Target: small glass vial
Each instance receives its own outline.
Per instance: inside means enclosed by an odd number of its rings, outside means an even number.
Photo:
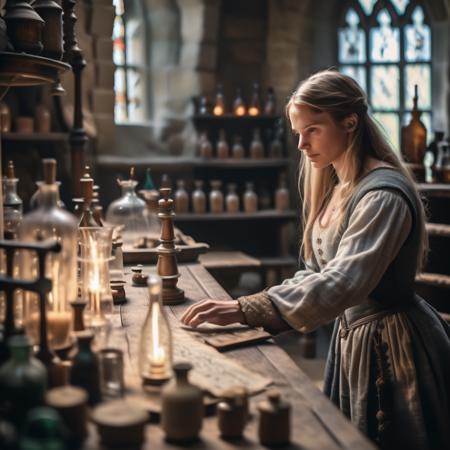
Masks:
[[[275,208],[279,211],[285,211],[289,209],[289,192],[287,188],[286,177],[284,174],[280,177],[279,185],[275,193]]]
[[[213,157],[213,148],[211,143],[209,140],[206,132],[202,132],[200,136],[199,143],[199,156],[203,158],[208,159]]]
[[[175,212],[179,214],[180,213],[187,213],[189,210],[189,197],[188,193],[185,188],[185,184],[184,180],[177,180],[177,189],[174,195]]]
[[[224,115],[225,111],[225,103],[224,96],[222,90],[222,86],[220,83],[217,87],[216,95],[215,100],[213,111],[213,115],[217,116],[221,116]]]
[[[195,180],[194,185],[195,183],[195,189],[192,194],[192,208],[194,213],[199,213],[199,214],[207,212],[206,211],[206,195],[204,191],[203,190],[203,181],[201,180]]]
[[[253,213],[257,211],[258,207],[258,197],[256,193],[254,191],[254,184],[251,182],[247,182],[246,185],[246,191],[245,191],[243,200],[244,206],[244,211],[247,213]]]
[[[217,152],[217,157],[220,159],[225,159],[229,158],[230,154],[229,156],[230,151],[228,143],[226,140],[226,137],[225,132],[222,128],[219,132],[219,139],[217,143],[216,154]]]
[[[231,183],[229,184],[228,185],[228,193],[225,200],[226,206],[226,211],[229,213],[234,213],[239,212],[240,207],[239,202],[239,197],[236,192],[236,188],[237,188],[236,184],[232,183]]]
[[[256,128],[253,133],[253,139],[250,145],[250,158],[255,159],[262,159],[264,156],[264,147],[262,141],[261,142],[260,131]]]
[[[224,198],[223,194],[220,189],[222,183],[218,180],[212,180],[210,184],[211,184],[211,190],[209,195],[210,213],[224,213]]]
[[[241,95],[241,89],[237,88],[236,92],[236,96],[234,101],[233,104],[233,111],[236,116],[243,116],[247,113],[245,104]]]
[[[237,159],[241,159],[245,157],[245,150],[242,144],[242,141],[240,136],[235,136],[234,141],[234,143],[232,149],[232,154],[233,158]]]

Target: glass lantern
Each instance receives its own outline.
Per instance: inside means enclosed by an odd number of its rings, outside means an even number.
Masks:
[[[113,227],[79,227],[81,296],[82,300],[86,302],[86,306],[84,318],[87,327],[92,328],[97,337],[107,338],[110,317],[113,312],[113,302],[110,284],[109,263],[111,259]]]
[[[24,242],[37,242],[48,239],[54,239],[62,245],[61,253],[49,253],[46,258],[45,274],[52,282],[52,291],[48,294],[47,305],[48,337],[50,348],[55,349],[67,348],[70,344],[69,340],[72,320],[71,303],[76,300],[77,294],[77,222],[75,217],[58,206],[59,192],[59,186],[56,182],[56,161],[52,159],[44,159],[44,180],[39,189],[39,206],[34,211],[25,215],[17,231],[18,240]],[[39,344],[39,300],[37,294],[25,291],[22,295],[23,301],[23,324],[27,332],[32,338],[35,344]],[[18,272],[21,279],[35,279],[38,274],[38,260],[35,251],[21,250],[19,257]]]
[[[143,380],[143,384],[161,384],[168,380],[172,374],[172,340],[170,327],[162,305],[162,280],[157,274],[150,274],[148,279],[149,307],[147,314],[141,333],[139,356],[139,372]]]

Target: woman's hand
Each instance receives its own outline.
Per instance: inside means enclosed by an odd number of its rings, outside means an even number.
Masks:
[[[245,318],[243,313],[237,300],[221,300],[205,299],[205,300],[198,302],[187,309],[181,318],[181,321],[186,325],[195,327],[205,322],[220,325],[225,325],[238,322],[241,323],[245,323]]]

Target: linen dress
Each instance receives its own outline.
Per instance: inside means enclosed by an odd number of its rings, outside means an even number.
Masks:
[[[431,306],[415,295],[413,286],[420,239],[420,217],[413,193],[406,178],[395,169],[379,168],[372,171],[361,180],[349,204],[346,215],[340,226],[332,222],[324,229],[317,220],[312,231],[313,258],[291,278],[261,293],[238,299],[247,321],[250,325],[261,325],[272,331],[279,331],[289,326],[303,332],[309,332],[337,317],[330,347],[325,376],[325,393],[359,429],[384,448],[433,449],[450,449],[450,329]]]

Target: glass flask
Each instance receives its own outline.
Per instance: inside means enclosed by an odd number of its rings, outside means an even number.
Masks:
[[[110,327],[109,322],[110,316],[113,311],[113,303],[112,294],[110,286],[110,274],[109,263],[112,258],[112,239],[114,227],[84,227],[79,229],[80,259],[81,295],[82,300],[86,302],[85,314],[84,316],[86,327],[90,328],[94,331],[96,338],[96,342],[99,346],[102,341],[106,341]]]
[[[106,216],[106,222],[111,225],[122,225],[124,228],[122,232],[122,237],[124,246],[135,246],[137,242],[148,234],[150,227],[145,214],[145,202],[137,196],[135,189],[138,183],[130,177],[128,180],[118,180],[122,193],[121,197],[111,203],[107,209]]]
[[[34,193],[30,199],[29,206],[30,206],[30,210],[34,210],[35,209],[39,206],[40,202],[40,196],[41,192],[40,188],[44,181],[40,180],[42,181],[36,181],[37,189]],[[60,208],[65,209],[65,205],[63,201],[60,199],[60,195],[59,188],[62,182],[56,181],[56,184],[58,188],[57,191],[57,206]]]
[[[25,215],[17,233],[19,242],[36,242],[48,239],[53,239],[60,243],[62,248],[60,253],[49,253],[46,258],[45,274],[52,282],[52,291],[48,294],[47,304],[48,338],[50,347],[54,349],[65,348],[70,345],[71,317],[71,303],[77,299],[77,222],[75,216],[57,206],[59,195],[59,186],[56,180],[56,159],[43,159],[43,166],[44,180],[40,186],[39,205],[34,211]],[[27,332],[32,338],[35,344],[39,344],[39,299],[37,294],[27,291],[23,295],[23,323]],[[20,254],[19,277],[23,279],[35,279],[38,274],[38,260],[35,251],[23,250]]]
[[[143,384],[159,384],[169,379],[172,374],[172,340],[170,327],[162,305],[162,280],[157,274],[150,274],[148,278],[149,307],[141,333],[139,353],[139,372],[143,380]]]
[[[5,238],[14,238],[18,226],[22,220],[23,210],[23,203],[17,192],[17,184],[19,180],[15,176],[14,165],[12,161],[9,161],[7,168],[7,175],[3,179],[3,203],[4,225]]]

